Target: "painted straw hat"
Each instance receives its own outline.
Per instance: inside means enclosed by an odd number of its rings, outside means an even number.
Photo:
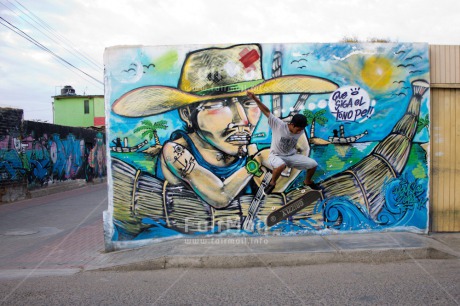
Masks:
[[[114,102],[112,108],[115,113],[128,117],[143,117],[158,114],[194,103],[222,98],[245,96],[248,89],[257,95],[274,94],[308,93],[315,94],[332,92],[338,88],[337,84],[325,79],[303,75],[297,75],[281,76],[266,80],[263,77],[261,62],[261,50],[258,44],[246,44],[244,45],[236,45],[225,48],[211,48],[198,50],[187,54],[181,73],[178,88],[163,86],[148,86],[137,88],[126,93]]]

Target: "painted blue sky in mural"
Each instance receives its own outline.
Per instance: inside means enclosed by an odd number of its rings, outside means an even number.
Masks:
[[[264,78],[271,79],[273,57],[276,50],[282,53],[281,63],[282,75],[311,75],[331,80],[340,86],[340,90],[332,94],[311,95],[305,104],[305,109],[315,112],[324,109],[327,123],[323,126],[317,124],[315,128],[315,136],[326,140],[343,125],[346,135],[354,135],[368,131],[367,135],[359,141],[363,142],[380,140],[388,134],[396,121],[402,116],[411,96],[411,81],[419,79],[429,80],[428,44],[292,44],[286,45],[262,44],[262,59]],[[183,61],[187,52],[210,46],[183,46],[176,48],[165,47],[144,47],[114,52],[106,59],[108,69],[106,75],[110,89],[109,103],[111,104],[125,92],[139,87],[151,85],[177,86]],[[112,137],[128,138],[130,146],[145,140],[133,134],[132,130],[145,118],[125,118],[112,113],[110,119]],[[165,120],[169,126],[178,129],[183,127],[176,110],[147,118],[154,121]],[[270,143],[267,121],[262,117],[254,133],[257,142]],[[288,115],[299,96],[299,94],[283,95],[283,116]],[[415,136],[415,142],[427,142],[429,136],[426,128]],[[360,105],[349,105],[349,101],[355,89]],[[428,103],[422,103],[420,117],[425,117],[428,113]],[[164,142],[169,136],[168,131],[159,131],[160,142]],[[271,104],[271,95],[262,96],[262,101],[267,105]],[[340,100],[344,93],[346,97]]]

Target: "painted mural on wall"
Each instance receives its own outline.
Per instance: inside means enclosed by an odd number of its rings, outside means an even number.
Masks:
[[[89,181],[95,178],[101,178],[106,172],[106,154],[103,134],[92,131],[79,132],[77,128],[72,128],[43,123],[25,121],[25,128],[22,127],[22,117],[15,125],[5,129],[0,137],[0,184],[26,182],[28,189],[40,188],[54,182],[72,179],[85,179]],[[70,129],[84,134],[84,138],[77,138],[73,133],[66,131]],[[62,133],[57,133],[60,129]]]
[[[118,47],[108,49],[105,53],[107,106],[110,110],[108,139],[110,143],[111,177],[108,226],[112,241],[120,241],[207,234],[215,235],[316,233],[333,230],[403,230],[426,232],[428,223],[429,65],[427,44],[390,43],[386,44],[252,44],[208,46]],[[289,168],[283,172],[273,193],[265,196],[263,189],[272,174],[267,160],[271,139],[267,119],[247,94],[248,89],[258,95],[275,116],[287,121],[296,113],[304,114],[308,120],[308,125],[298,144],[298,152],[311,157],[319,163],[314,179],[321,187],[319,198],[305,206],[291,204],[314,191],[301,187],[305,173]],[[266,218],[285,207],[285,217],[275,221]]]

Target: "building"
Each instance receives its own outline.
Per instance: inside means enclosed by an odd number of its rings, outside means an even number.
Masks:
[[[60,125],[78,127],[105,127],[105,116],[104,95],[77,95],[71,86],[64,86],[61,90],[61,94],[53,97],[54,98],[53,107],[53,123]]]

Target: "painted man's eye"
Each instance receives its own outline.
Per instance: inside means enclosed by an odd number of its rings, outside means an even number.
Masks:
[[[202,106],[203,109],[208,110],[214,110],[222,108],[226,106],[226,105],[225,101],[218,101],[214,102],[208,103]]]
[[[249,108],[253,107],[257,107],[257,105],[255,101],[251,99],[247,99],[249,100],[246,100],[242,102],[243,106]]]

